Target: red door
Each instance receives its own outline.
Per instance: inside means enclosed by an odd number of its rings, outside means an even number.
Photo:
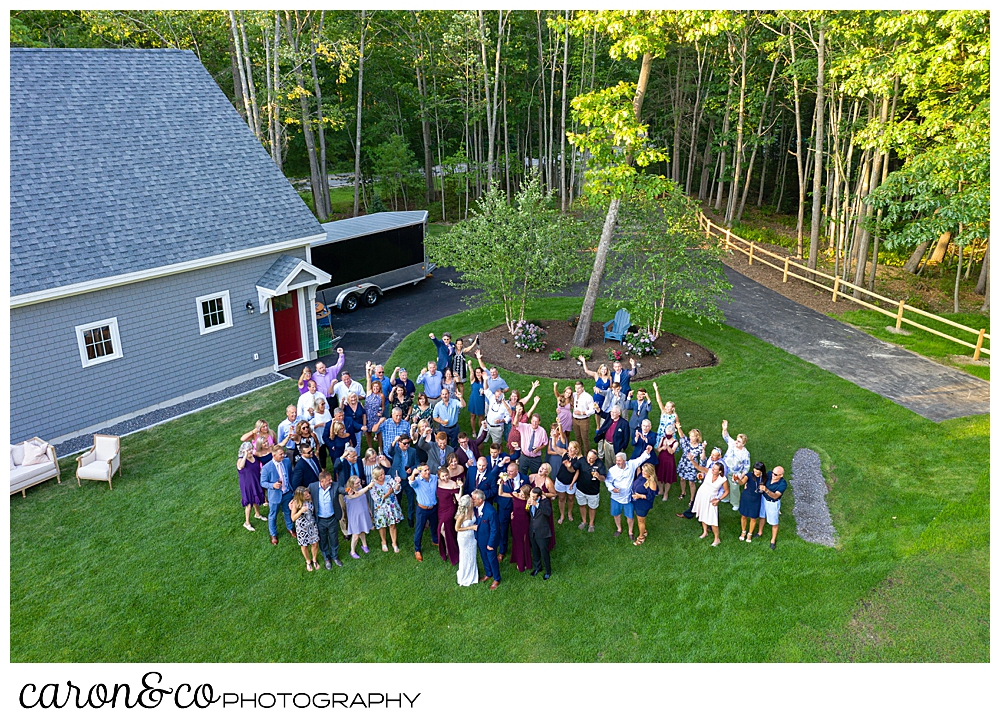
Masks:
[[[302,359],[301,329],[300,324],[297,290],[272,299],[272,307],[274,330],[278,362],[279,366]]]

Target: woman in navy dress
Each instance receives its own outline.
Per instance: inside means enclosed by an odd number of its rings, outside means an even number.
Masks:
[[[635,546],[642,545],[647,535],[645,520],[657,496],[657,480],[654,466],[648,463],[643,465],[640,473],[632,483],[632,500],[634,512],[638,525],[638,536],[634,542]]]
[[[596,372],[592,371],[587,368],[586,360],[582,356],[578,358],[581,360],[584,372],[595,380],[595,385],[593,397],[598,409],[597,416],[603,420],[604,413],[601,411],[605,399],[605,395],[611,384],[611,377],[609,369],[607,365],[602,363]]]
[[[478,430],[480,418],[485,418],[486,410],[486,399],[484,395],[485,384],[483,371],[481,367],[472,367],[470,362],[471,373],[470,377],[472,381],[467,402],[467,409],[470,415],[471,427],[473,431]]]
[[[741,517],[741,534],[739,538],[741,541],[752,542],[755,526],[760,515],[761,505],[761,495],[758,485],[765,484],[768,478],[765,466],[762,462],[756,462],[747,477],[747,481],[742,487],[739,509]],[[762,519],[758,536],[762,534],[764,524]],[[749,534],[747,530],[747,523],[749,519]]]

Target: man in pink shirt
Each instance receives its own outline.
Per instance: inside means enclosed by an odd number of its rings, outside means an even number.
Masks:
[[[540,426],[540,418],[539,414],[533,414],[529,423],[520,423],[516,426],[520,434],[521,453],[519,470],[522,475],[537,473],[542,461],[542,453],[548,444],[548,438],[545,429]]]
[[[315,371],[311,378],[316,381],[318,391],[325,397],[330,398],[333,386],[337,383],[339,374],[345,363],[345,356],[342,348],[337,348],[338,361],[333,368],[328,369],[323,361],[317,361]]]

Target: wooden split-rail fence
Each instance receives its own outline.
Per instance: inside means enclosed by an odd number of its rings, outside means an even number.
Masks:
[[[708,239],[714,237],[723,240],[723,250],[738,252],[747,256],[749,266],[757,262],[782,272],[782,283],[787,282],[790,277],[803,281],[831,293],[833,302],[845,299],[894,319],[896,330],[901,329],[904,323],[973,350],[973,360],[977,362],[982,354],[990,355],[990,349],[983,344],[990,341],[990,336],[985,329],[975,329],[906,304],[904,300],[893,300],[848,282],[839,275],[833,276],[821,271],[810,269],[792,257],[776,254],[752,241],[748,241],[732,233],[730,229],[718,225],[703,214],[699,214],[699,224]],[[972,336],[976,341],[960,339],[906,317],[906,312],[923,316]],[[857,291],[873,300],[887,304],[889,308],[854,297],[850,291]],[[818,279],[830,280],[832,285],[823,282]]]

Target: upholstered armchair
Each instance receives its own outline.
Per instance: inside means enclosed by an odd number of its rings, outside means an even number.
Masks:
[[[76,476],[79,487],[81,479],[107,481],[112,490],[112,478],[115,473],[122,473],[120,453],[120,437],[111,435],[94,434],[94,444],[90,450],[77,459],[78,465]]]

